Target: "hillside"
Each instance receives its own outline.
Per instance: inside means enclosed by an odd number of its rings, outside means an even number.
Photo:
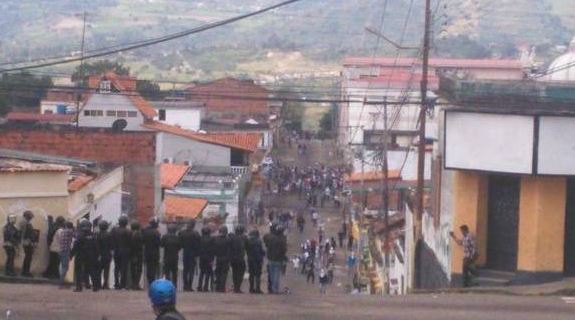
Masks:
[[[117,55],[116,59],[127,64],[141,77],[185,80],[216,77],[226,74],[241,76],[265,75],[271,79],[279,73],[301,76],[312,71],[324,72],[337,71],[341,58],[346,55],[373,54],[377,39],[363,30],[367,26],[378,28],[383,10],[383,0],[305,0],[300,2],[242,22],[153,47]],[[16,61],[51,56],[77,54],[80,49],[83,11],[88,12],[86,42],[86,50],[112,46],[179,31],[254,10],[280,1],[278,0],[93,0],[82,3],[72,0],[3,0],[0,5],[4,17],[0,21],[0,62]],[[549,54],[554,45],[568,42],[575,32],[574,4],[569,0],[443,0],[434,14],[435,55],[462,57],[517,54],[513,49],[518,45],[536,45],[543,56]],[[409,4],[409,0],[391,0],[387,4],[384,34],[399,41]],[[421,35],[423,10],[420,1],[416,1],[406,31],[406,44],[417,44]],[[379,45],[378,54],[394,53],[394,48],[383,42]],[[67,72],[74,66],[67,66],[56,70]]]

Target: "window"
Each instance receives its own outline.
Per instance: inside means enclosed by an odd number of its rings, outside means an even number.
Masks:
[[[127,113],[128,117],[137,117],[137,112],[135,111],[128,111]]]
[[[165,121],[166,119],[166,110],[164,109],[160,109],[159,112],[159,120],[161,121]]]
[[[116,111],[114,110],[109,110],[107,111],[106,112],[106,116],[111,117],[116,117]]]
[[[103,116],[103,111],[101,110],[90,110],[90,116],[95,116],[93,117],[99,116]]]
[[[108,80],[102,80],[100,83],[99,89],[100,93],[110,93],[111,91],[111,82]]]
[[[123,118],[127,117],[127,112],[125,111],[117,111],[117,117],[123,117]]]
[[[84,116],[90,116],[91,112],[90,114],[90,110],[84,110]]]
[[[103,114],[103,110],[97,110],[97,116],[103,116],[104,112]]]

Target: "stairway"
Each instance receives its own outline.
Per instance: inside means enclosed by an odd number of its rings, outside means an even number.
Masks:
[[[515,275],[514,272],[501,271],[489,269],[477,269],[478,275],[475,280],[480,287],[493,287],[504,286],[508,285]]]

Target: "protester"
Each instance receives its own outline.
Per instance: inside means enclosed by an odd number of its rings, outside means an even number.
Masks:
[[[176,309],[176,288],[172,282],[168,280],[160,279],[151,283],[148,294],[154,313],[157,316],[155,320],[186,320]]]
[[[60,287],[64,289],[65,279],[69,268],[69,264],[71,253],[71,248],[73,241],[75,232],[73,222],[67,221],[64,228],[59,229],[56,234],[56,238],[58,239],[59,243],[60,272]]]
[[[475,264],[478,258],[478,252],[476,246],[475,241],[473,237],[469,231],[469,227],[465,225],[460,226],[460,231],[462,235],[462,239],[458,239],[453,232],[450,232],[450,235],[459,246],[463,247],[464,254],[463,259],[463,287],[469,287],[475,285],[474,278],[476,272],[476,268]]]

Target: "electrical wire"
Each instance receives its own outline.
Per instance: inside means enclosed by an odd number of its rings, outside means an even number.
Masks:
[[[287,0],[280,3],[249,13],[203,25],[195,28],[157,38],[153,38],[141,43],[134,44],[119,48],[102,52],[89,54],[82,57],[77,57],[27,66],[14,68],[2,69],[1,68],[0,73],[26,70],[71,63],[83,60],[87,60],[114,54],[116,53],[129,51],[161,43],[199,33],[212,29],[230,24],[258,15],[262,14],[275,9],[294,3],[302,1],[303,0]]]

